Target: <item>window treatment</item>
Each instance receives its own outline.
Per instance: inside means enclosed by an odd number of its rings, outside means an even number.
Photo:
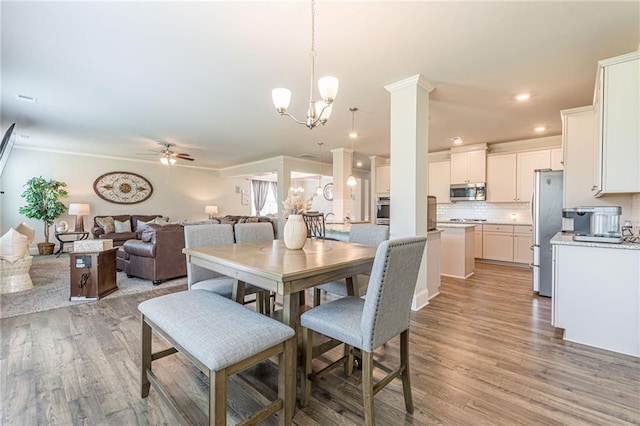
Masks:
[[[277,205],[278,205],[277,186],[277,182],[269,182],[270,184],[270,188]]]
[[[258,215],[262,210],[267,200],[268,191],[270,187],[270,182],[258,180],[253,180],[251,181],[253,192],[253,199],[255,210]]]

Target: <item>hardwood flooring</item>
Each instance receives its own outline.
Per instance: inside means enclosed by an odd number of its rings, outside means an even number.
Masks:
[[[592,425],[640,424],[640,359],[562,341],[561,331],[550,326],[550,299],[536,296],[530,290],[530,270],[477,263],[475,275],[466,280],[443,277],[440,295],[412,317],[410,340],[412,383],[415,412],[411,416],[404,411],[401,381],[396,380],[374,397],[378,425],[500,425],[539,424]],[[154,391],[144,400],[139,397],[140,321],[137,306],[141,301],[174,291],[160,287],[150,292],[0,320],[0,425],[60,424],[65,425],[172,425],[178,422]],[[361,378],[358,370],[348,380],[338,368],[325,378],[321,386],[314,386],[310,406],[296,411],[295,425],[361,425],[364,419],[361,403]],[[154,366],[161,381],[167,385],[191,422],[204,425],[207,411],[207,380],[181,354],[157,361]],[[246,392],[239,382],[252,382],[268,399],[275,396],[275,370],[271,364],[257,366],[232,379],[229,388],[229,421],[235,421],[262,402],[263,395]],[[396,339],[377,351],[377,359],[394,365],[398,362],[399,344]],[[276,424],[272,418],[265,424]]]

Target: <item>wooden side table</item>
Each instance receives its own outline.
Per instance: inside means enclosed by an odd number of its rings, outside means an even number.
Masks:
[[[64,251],[64,245],[69,243],[73,244],[74,241],[84,240],[88,239],[89,232],[78,232],[72,231],[68,232],[61,233],[57,232],[54,233],[55,238],[61,243],[58,250],[55,254],[58,258]],[[61,237],[71,237],[71,239],[64,239]]]
[[[97,300],[117,290],[116,279],[116,255],[118,247],[98,252],[70,252],[70,301],[88,299]]]

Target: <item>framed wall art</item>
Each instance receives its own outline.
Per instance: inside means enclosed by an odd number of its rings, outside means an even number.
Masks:
[[[149,198],[153,192],[153,188],[150,182],[142,176],[135,173],[129,172],[118,171],[106,173],[100,176],[94,181],[93,188],[95,193],[101,198],[109,202],[120,204],[134,204],[142,202]]]

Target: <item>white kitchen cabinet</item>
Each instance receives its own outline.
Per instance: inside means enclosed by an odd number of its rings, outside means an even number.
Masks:
[[[513,229],[513,225],[491,225],[485,224],[483,227],[483,259],[494,260],[509,262],[513,262],[513,253],[514,246]]]
[[[640,51],[605,60],[599,62],[598,85],[596,105],[597,116],[596,127],[597,150],[596,155],[596,169],[597,195],[640,192],[640,130],[638,118],[640,114]]]
[[[429,163],[428,179],[429,195],[435,196],[437,200],[437,203],[450,203],[449,193],[450,187],[450,161],[444,161],[438,162]]]
[[[513,153],[510,154],[503,154],[487,156],[487,178],[486,193],[487,197],[486,201],[491,202],[516,202],[516,189],[517,163],[516,159],[517,155]]]
[[[376,194],[390,194],[390,168],[389,164],[384,166],[380,166],[376,167]]]
[[[563,207],[568,208],[579,206],[588,206],[594,204],[595,189],[597,184],[594,180],[595,172],[595,154],[596,148],[594,128],[595,122],[595,112],[593,105],[561,111],[562,125],[562,135],[564,151],[563,200]]]
[[[530,202],[533,190],[534,170],[539,169],[549,169],[551,164],[550,151],[549,149],[536,151],[517,153],[517,168],[516,191],[516,202]]]
[[[520,263],[533,264],[533,253],[532,249],[533,243],[533,228],[529,225],[514,225],[513,256],[513,262]]]
[[[564,339],[570,341],[638,357],[640,353],[640,250],[572,245],[553,244],[553,255],[552,325],[564,329]]]
[[[441,274],[453,277],[466,279],[474,273],[475,262],[474,255],[474,225],[452,224],[444,224],[442,223],[437,226],[443,231],[441,235]]]
[[[486,182],[486,155],[485,150],[471,150],[473,151],[459,152],[452,152],[450,165],[451,169],[450,175],[451,179],[451,184],[475,183]]]
[[[476,225],[474,231],[474,256],[477,260],[483,258],[483,225]]]
[[[564,170],[563,153],[563,148],[553,148],[550,150],[551,162],[551,169],[554,170]]]

